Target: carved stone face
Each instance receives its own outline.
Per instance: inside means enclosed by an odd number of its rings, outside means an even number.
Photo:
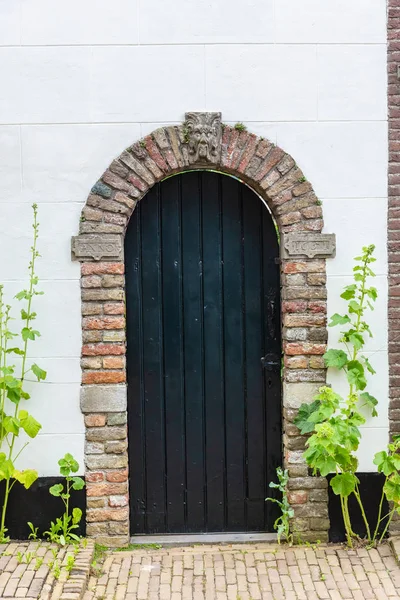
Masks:
[[[188,137],[188,146],[190,161],[191,163],[202,162],[214,162],[218,154],[221,138],[221,113],[186,113],[186,125]]]

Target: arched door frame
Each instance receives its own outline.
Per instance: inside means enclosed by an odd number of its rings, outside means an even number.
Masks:
[[[129,219],[138,202],[154,184],[174,174],[196,169],[210,169],[239,178],[261,197],[271,211],[279,229],[281,253],[282,323],[284,368],[282,406],[284,465],[289,471],[289,499],[295,511],[294,526],[304,540],[327,540],[329,526],[327,483],[324,478],[311,477],[302,456],[305,440],[293,423],[297,408],[304,400],[309,402],[326,379],[326,371],[322,357],[327,344],[325,259],[334,254],[334,235],[321,233],[323,226],[322,207],[311,186],[291,156],[269,141],[238,127],[222,125],[220,113],[187,113],[183,125],[160,128],[128,148],[114,161],[92,188],[82,211],[78,236],[72,239],[72,258],[81,262],[82,336],[82,372],[81,407],[85,420],[85,461],[87,489],[87,535],[109,546],[121,546],[129,541],[129,518],[126,392],[124,274],[123,239]]]

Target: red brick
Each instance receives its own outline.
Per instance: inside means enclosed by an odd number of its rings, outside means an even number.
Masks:
[[[124,383],[126,380],[126,375],[125,371],[85,371],[82,375],[82,383],[86,384],[107,383]]]
[[[306,342],[304,343],[285,343],[285,350],[286,354],[291,356],[296,355],[323,355],[326,351],[326,344],[314,344]]]
[[[317,272],[321,273],[325,271],[325,261],[321,260],[312,260],[308,261],[288,261],[283,263],[283,273],[313,273]]]
[[[124,470],[108,471],[106,474],[106,480],[109,482],[124,482],[128,480],[128,470],[126,469],[122,469]]]
[[[162,156],[157,146],[150,135],[144,138],[144,141],[147,152],[160,169],[166,173],[170,170],[165,160]]]
[[[106,425],[106,415],[102,414],[88,414],[90,415],[85,415],[85,425],[88,427],[102,427]]]
[[[87,344],[82,347],[82,355],[89,356],[99,356],[118,355],[124,355],[126,350],[124,345],[120,344],[106,344],[100,343],[98,344]]]
[[[107,262],[99,263],[81,263],[81,275],[104,274],[124,274],[124,263],[111,263]]]
[[[288,499],[290,504],[304,504],[307,502],[308,498],[308,492],[306,491],[296,491],[298,490],[294,491],[288,492]]]
[[[99,318],[97,317],[87,317],[83,318],[82,323],[83,329],[90,330],[104,330],[125,329],[125,319],[121,317],[108,316],[108,317]]]
[[[306,312],[307,308],[307,302],[305,301],[283,301],[282,304],[282,313],[299,313]]]
[[[95,482],[99,482],[104,481],[104,473],[100,472],[93,472],[89,471],[85,473],[85,479],[86,483]]]

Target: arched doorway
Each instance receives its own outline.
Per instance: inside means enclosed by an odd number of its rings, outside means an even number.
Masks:
[[[329,526],[326,479],[310,476],[302,455],[306,439],[293,424],[297,409],[304,400],[311,400],[326,379],[326,370],[322,356],[327,347],[325,259],[335,254],[334,234],[322,234],[323,223],[321,203],[293,158],[271,142],[240,128],[222,124],[220,113],[187,113],[182,125],[159,128],[125,150],[111,164],[92,188],[82,212],[78,235],[72,238],[72,258],[81,262],[82,334],[82,370],[81,409],[85,416],[85,455],[87,502],[86,518],[88,535],[109,546],[121,546],[128,543],[130,531],[129,458],[127,439],[127,398],[124,240],[128,224],[147,193],[170,176],[198,170],[211,170],[237,177],[257,193],[274,216],[280,235],[280,265],[282,344],[284,364],[282,375],[283,466],[289,470],[289,501],[294,509],[293,525],[306,541],[326,540]],[[267,356],[265,366],[275,362]]]
[[[265,502],[269,482],[275,478],[275,468],[282,463],[281,402],[281,348],[279,246],[273,219],[261,199],[238,179],[210,171],[198,171],[176,175],[155,185],[142,200],[130,220],[125,239],[128,409],[131,534],[272,531],[275,518],[274,505]]]

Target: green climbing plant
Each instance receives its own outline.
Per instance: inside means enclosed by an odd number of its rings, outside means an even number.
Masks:
[[[37,478],[39,474],[33,469],[20,470],[16,468],[17,460],[29,442],[25,442],[18,450],[16,441],[24,434],[32,439],[36,437],[41,428],[40,424],[22,405],[31,398],[24,388],[27,377],[30,373],[39,381],[44,380],[47,373],[36,364],[28,365],[28,349],[31,342],[41,335],[33,326],[33,322],[37,316],[33,309],[34,298],[43,293],[37,290],[38,280],[36,272],[36,261],[39,256],[37,245],[39,226],[37,218],[37,205],[33,204],[33,239],[28,270],[29,276],[29,286],[15,295],[15,299],[23,303],[20,313],[23,326],[19,334],[14,333],[10,328],[12,306],[5,302],[4,286],[0,284],[0,481],[5,481],[4,498],[1,510],[0,531],[0,544],[8,541],[6,522],[7,511],[10,493],[16,482],[21,483],[27,490]],[[21,357],[18,367],[13,362],[16,356]]]
[[[356,263],[353,269],[354,283],[345,287],[340,297],[348,302],[345,314],[334,314],[329,322],[329,327],[342,326],[340,342],[344,348],[328,350],[324,356],[326,366],[343,372],[347,380],[348,388],[347,396],[343,398],[330,387],[321,387],[319,393],[311,404],[304,404],[300,407],[295,423],[303,434],[310,434],[304,456],[314,473],[325,476],[331,473],[335,474],[330,481],[333,492],[340,497],[341,506],[348,545],[353,546],[353,539],[358,536],[353,530],[349,509],[349,496],[354,495],[361,511],[367,534],[368,541],[374,542],[377,536],[371,532],[361,497],[357,475],[358,461],[356,455],[361,436],[360,426],[365,423],[365,411],[370,411],[372,416],[376,416],[377,399],[367,392],[367,372],[373,375],[375,372],[367,357],[362,352],[367,336],[372,337],[372,333],[365,317],[366,312],[374,308],[373,304],[377,298],[377,289],[368,284],[369,278],[376,276],[370,266],[376,260],[373,255],[375,246],[371,245],[362,249],[362,254],[354,259]]]
[[[275,521],[273,526],[277,533],[278,544],[280,544],[282,538],[291,545],[293,544],[293,534],[290,529],[290,520],[294,515],[294,511],[289,502],[287,488],[289,476],[288,471],[278,467],[276,471],[278,479],[278,483],[272,482],[269,483],[269,487],[278,490],[281,494],[281,499],[267,497],[266,500],[275,503],[279,506],[281,513]]]

